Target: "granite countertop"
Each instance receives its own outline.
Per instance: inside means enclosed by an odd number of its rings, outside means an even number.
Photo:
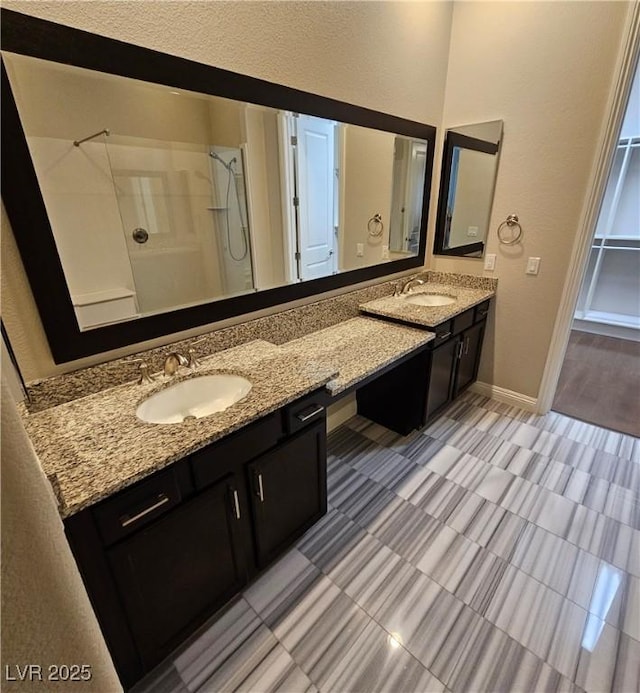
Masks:
[[[331,396],[336,396],[353,385],[435,338],[435,334],[408,327],[386,323],[374,318],[357,317],[289,342],[282,346],[282,350],[295,356],[301,356],[305,354],[319,364],[326,364],[328,368],[335,367],[339,372],[338,376],[327,383],[326,388]]]
[[[101,500],[133,483],[318,388],[326,385],[330,394],[335,395],[434,338],[432,333],[360,316],[278,346],[258,339],[205,358],[195,373],[185,370],[170,380],[161,375],[155,382],[139,385],[131,382],[32,414],[24,413],[25,426],[44,470],[57,496],[61,516],[65,518]],[[213,374],[217,372],[234,373],[245,377],[253,384],[249,394],[226,410],[209,416],[172,425],[146,424],[135,416],[136,407],[150,395],[170,385],[192,377]]]
[[[61,516],[65,518],[255,420],[324,385],[336,375],[336,370],[295,354],[283,354],[278,346],[257,340],[218,353],[204,360],[195,373],[187,372],[170,380],[162,376],[152,383],[143,384],[129,383],[33,414],[24,415],[25,426],[44,470],[56,493]],[[248,395],[224,411],[202,418],[171,425],[147,424],[134,415],[138,404],[156,391],[190,377],[209,375],[217,372],[234,373],[250,379],[252,388]]]
[[[409,303],[403,297],[389,296],[370,301],[360,305],[360,310],[364,313],[386,317],[412,324],[433,328],[474,306],[486,300],[495,296],[495,290],[484,287],[474,288],[456,285],[433,282],[428,282],[412,290],[410,294],[442,294],[456,298],[455,303],[443,306],[431,307]]]

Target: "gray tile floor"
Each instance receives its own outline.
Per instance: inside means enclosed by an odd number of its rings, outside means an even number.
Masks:
[[[329,512],[298,544],[242,594],[222,616],[138,689],[157,692],[234,691],[418,692],[439,691],[638,691],[640,686],[640,439],[616,433],[554,413],[541,417],[468,393],[427,428],[403,438],[358,416],[329,436]]]

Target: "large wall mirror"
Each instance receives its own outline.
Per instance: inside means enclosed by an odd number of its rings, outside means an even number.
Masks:
[[[446,135],[442,165],[442,172],[434,249],[434,254],[474,257],[481,258],[484,254],[498,168],[500,148],[504,121],[491,121],[448,129]]]
[[[3,198],[56,362],[67,360],[423,265],[435,128],[173,57],[2,10],[3,110]]]

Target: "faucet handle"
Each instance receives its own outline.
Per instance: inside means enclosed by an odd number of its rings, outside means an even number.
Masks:
[[[196,356],[196,352],[193,347],[206,341],[207,337],[203,337],[196,340],[191,343],[189,348],[187,352],[187,356],[188,360],[187,363],[187,367],[194,369],[198,368],[201,364]]]
[[[138,365],[139,376],[138,383],[140,385],[153,382],[155,378],[149,374],[149,366],[146,362],[141,359],[133,359],[129,362],[133,363],[137,363]]]

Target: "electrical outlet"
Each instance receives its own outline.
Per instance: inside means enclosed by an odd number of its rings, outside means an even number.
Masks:
[[[484,269],[488,271],[495,271],[496,254],[485,254]]]
[[[526,268],[526,274],[535,275],[539,274],[539,268],[541,257],[529,257]]]
[[[476,237],[478,234],[478,227],[476,226],[469,226],[467,231],[467,235],[471,237]]]
[[[360,243],[356,243],[356,254],[359,258],[364,256],[364,244]]]
[[[382,259],[388,259],[389,257],[389,250],[388,245],[383,245],[382,248]]]

